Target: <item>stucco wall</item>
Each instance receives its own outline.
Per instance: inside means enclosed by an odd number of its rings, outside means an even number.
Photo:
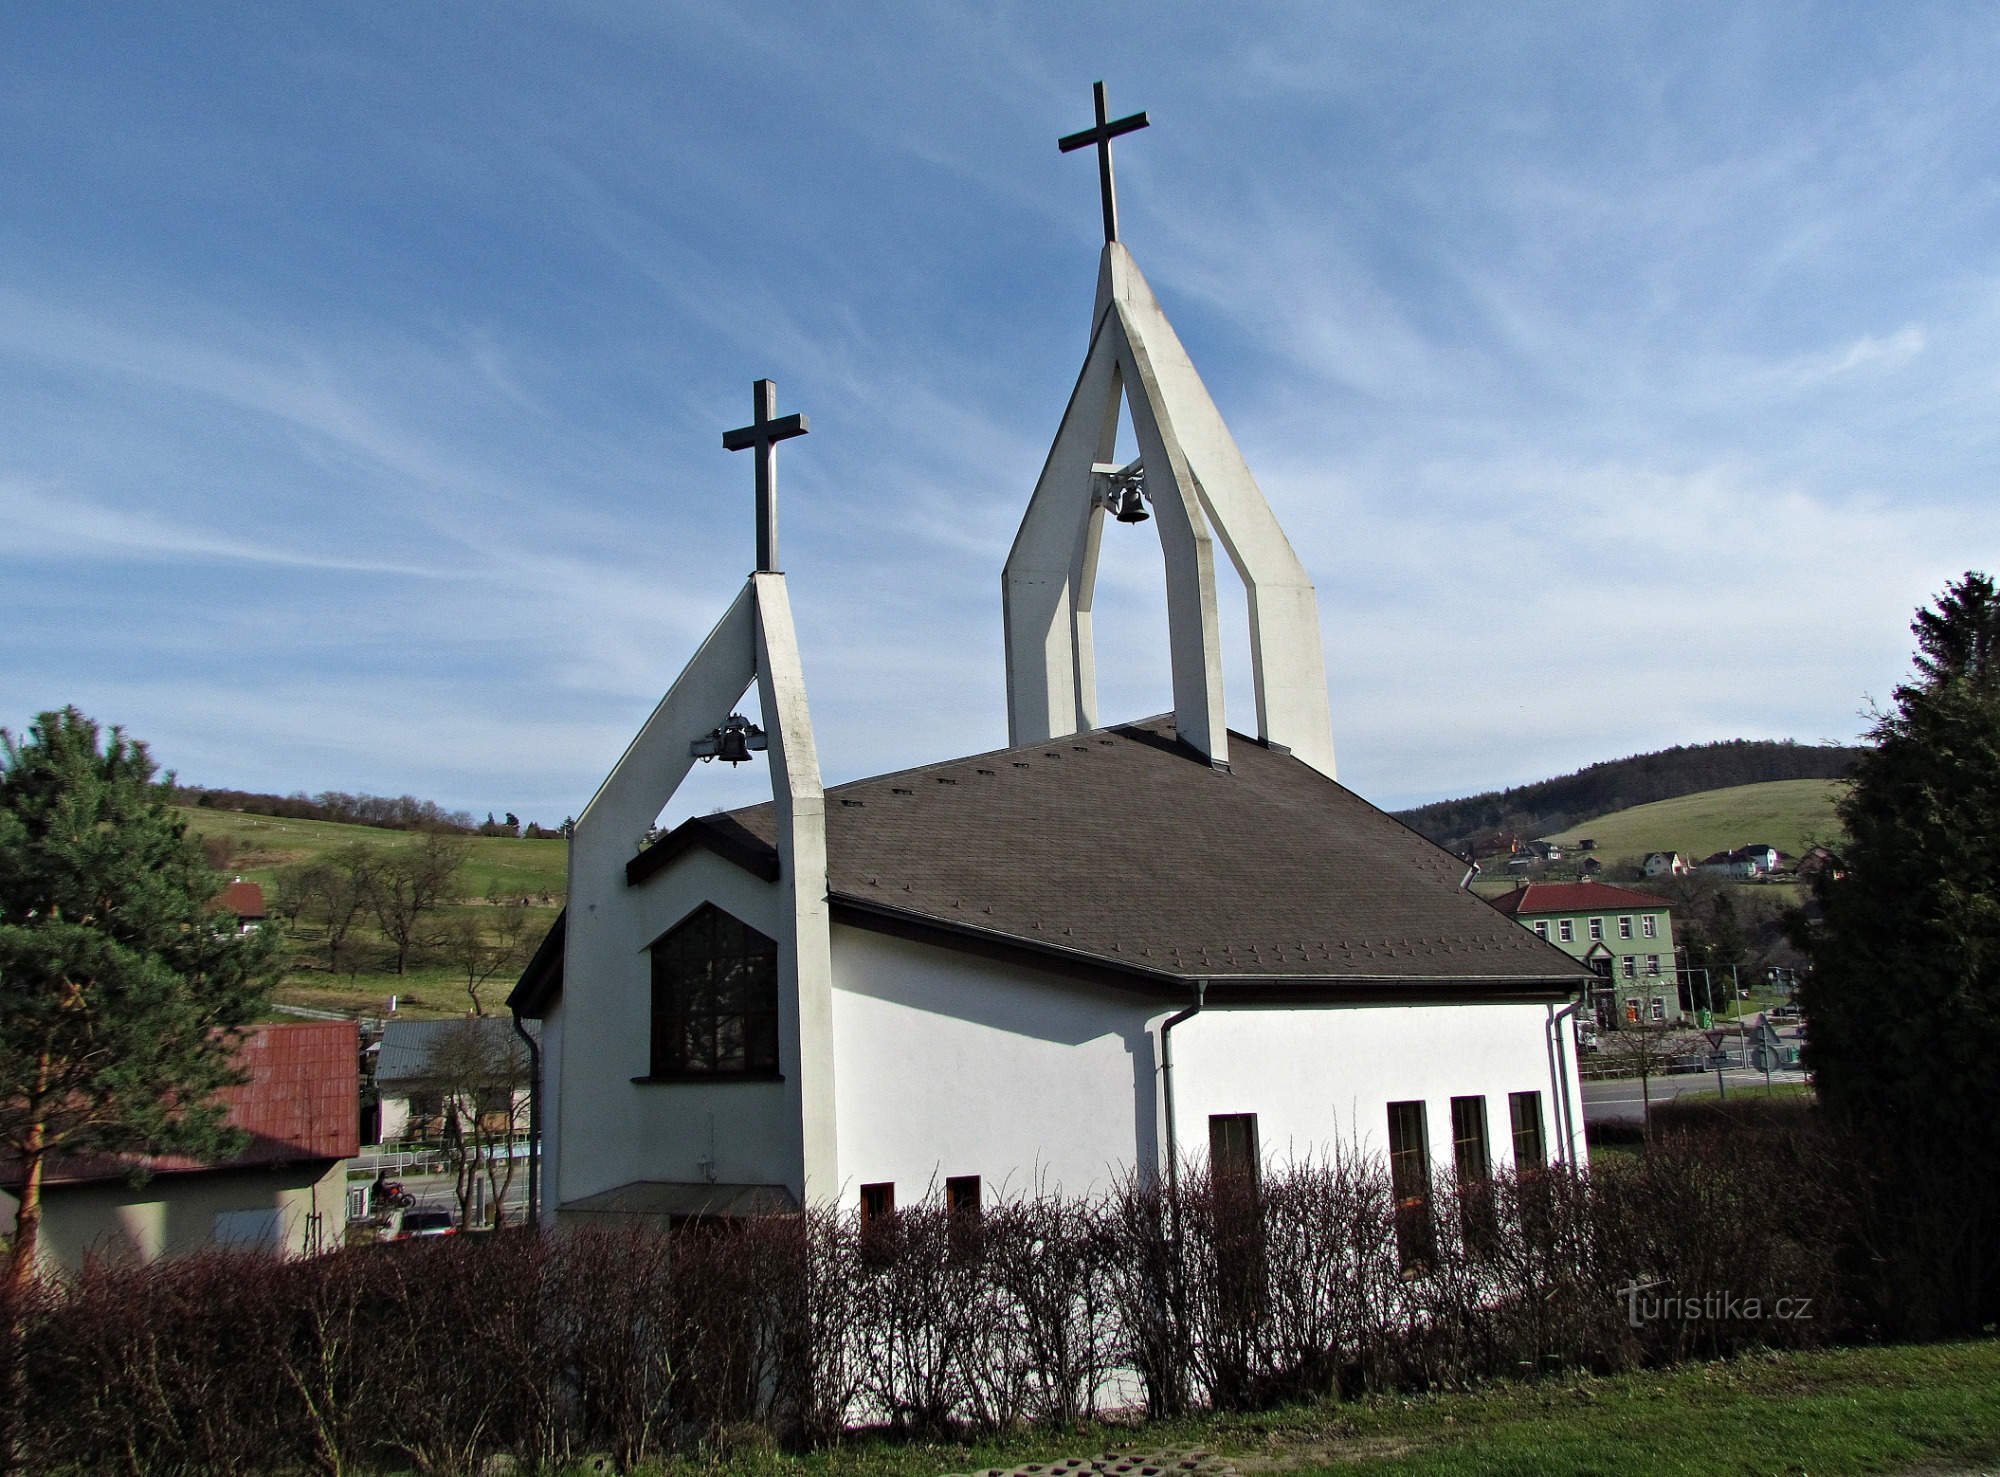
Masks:
[[[698,1182],[710,1176],[701,1162],[713,1149],[713,1178],[726,1182],[795,1185],[801,1180],[801,1135],[795,1088],[798,1039],[797,1002],[780,997],[779,1057],[788,1082],[634,1083],[650,1066],[650,943],[707,901],[783,944],[781,890],[706,852],[696,851],[635,888],[620,883],[599,893],[595,916],[570,917],[560,1029],[545,1028],[545,1073],[561,1085],[544,1100],[545,1133],[553,1142],[544,1164],[551,1176],[543,1198],[551,1213],[561,1204],[641,1180]]]
[[[1174,1030],[1176,1117],[1183,1156],[1205,1161],[1210,1114],[1256,1113],[1261,1151],[1269,1163],[1318,1157],[1338,1143],[1385,1154],[1389,1101],[1424,1100],[1432,1166],[1447,1170],[1453,1162],[1451,1097],[1484,1096],[1491,1161],[1495,1168],[1512,1164],[1509,1094],[1539,1092],[1546,1150],[1552,1159],[1561,1152],[1564,1088],[1575,1119],[1574,1153],[1582,1160],[1581,1105],[1572,1050],[1558,1066],[1550,1049],[1552,1009],[1540,1004],[1444,1004],[1418,1006],[1210,1009]]]
[[[1078,1195],[1101,1187],[1136,1162],[1157,1158],[1158,1130],[1151,1017],[1158,1012],[1129,994],[1070,982],[846,926],[833,932],[834,1024],[841,1205],[856,1204],[860,1184],[893,1181],[899,1204],[913,1203],[948,1176],[978,1174],[987,1194],[1041,1186]]]
[[[1156,1036],[1171,1007],[848,927],[834,933],[834,1036],[838,1058],[840,1203],[853,1206],[863,1183],[894,1182],[898,1204],[913,1203],[954,1175],[978,1174],[986,1196],[1040,1186],[1069,1193],[1097,1191],[1131,1168],[1163,1165],[1165,1133]],[[1554,1052],[1553,1007],[1524,1004],[1443,1004],[1420,1007],[1211,1008],[1174,1030],[1176,1118],[1183,1162],[1206,1161],[1209,1114],[1256,1113],[1263,1154],[1270,1163],[1316,1156],[1338,1142],[1383,1152],[1389,1101],[1425,1100],[1433,1164],[1452,1164],[1451,1097],[1485,1096],[1492,1163],[1512,1162],[1508,1094],[1538,1091],[1548,1154],[1559,1156],[1568,1123],[1575,1157],[1584,1157],[1573,1051]]]
[[[222,1242],[240,1241],[267,1212],[273,1213],[274,1249],[296,1255],[311,1249],[312,1217],[317,1212],[319,1245],[327,1250],[341,1245],[346,1223],[345,1159],[263,1169],[163,1175],[136,1187],[123,1180],[45,1189],[37,1261],[45,1271],[77,1272],[88,1257],[141,1261],[188,1253]]]

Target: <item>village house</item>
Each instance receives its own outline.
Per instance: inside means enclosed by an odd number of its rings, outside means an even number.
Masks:
[[[43,1271],[74,1273],[90,1258],[143,1262],[217,1246],[296,1255],[339,1246],[346,1218],[345,1168],[358,1149],[358,1031],[353,1021],[277,1023],[253,1028],[240,1041],[237,1061],[250,1078],[219,1093],[230,1125],[248,1134],[248,1145],[234,1158],[212,1164],[175,1156],[123,1156],[53,1161],[45,1171],[37,1260]],[[134,1170],[144,1170],[144,1183],[133,1183]]]
[[[1682,1019],[1670,906],[1662,899],[1597,881],[1566,883],[1525,883],[1493,900],[1493,906],[1536,935],[1590,966],[1600,982],[1592,989],[1599,1025],[1675,1022]]]

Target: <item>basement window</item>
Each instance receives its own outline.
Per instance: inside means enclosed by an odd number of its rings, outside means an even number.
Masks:
[[[976,1175],[948,1177],[945,1182],[945,1200],[948,1213],[955,1218],[959,1217],[978,1218],[981,1213],[981,1179]]]

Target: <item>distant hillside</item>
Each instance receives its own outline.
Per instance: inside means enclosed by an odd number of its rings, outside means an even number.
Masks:
[[[1432,840],[1453,849],[1496,833],[1528,838],[1551,836],[1591,818],[1689,794],[1783,780],[1830,780],[1844,777],[1862,751],[1857,748],[1801,745],[1793,742],[1734,740],[1671,749],[1597,764],[1558,778],[1464,798],[1438,802],[1397,813],[1398,818]]]
[[[1805,779],[1778,781],[1699,792],[1590,818],[1549,838],[1570,845],[1587,836],[1596,842],[1595,856],[1607,867],[1641,861],[1648,852],[1677,850],[1694,860],[1715,852],[1752,844],[1768,844],[1795,858],[1815,843],[1836,844],[1842,828],[1835,807],[1846,786],[1838,781]]]

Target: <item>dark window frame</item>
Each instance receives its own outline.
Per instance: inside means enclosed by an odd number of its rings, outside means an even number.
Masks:
[[[1261,1148],[1256,1113],[1234,1113],[1209,1115],[1210,1167],[1211,1179],[1220,1180],[1227,1176],[1255,1191],[1261,1183]]]
[[[634,1082],[780,1082],[777,942],[713,903],[704,902],[649,945],[650,1023],[648,1073]]]
[[[1394,1227],[1400,1263],[1406,1275],[1415,1275],[1435,1259],[1435,1231],[1431,1215],[1431,1174],[1426,1101],[1422,1100],[1390,1101],[1387,1106],[1390,1180],[1394,1207]]]
[[[1509,1093],[1510,1122],[1516,1173],[1546,1169],[1548,1162],[1547,1147],[1540,1092],[1536,1090]],[[1524,1108],[1529,1116],[1524,1124]]]
[[[949,1176],[944,1181],[945,1204],[948,1213],[955,1218],[979,1219],[983,1213],[981,1177],[977,1175]]]

